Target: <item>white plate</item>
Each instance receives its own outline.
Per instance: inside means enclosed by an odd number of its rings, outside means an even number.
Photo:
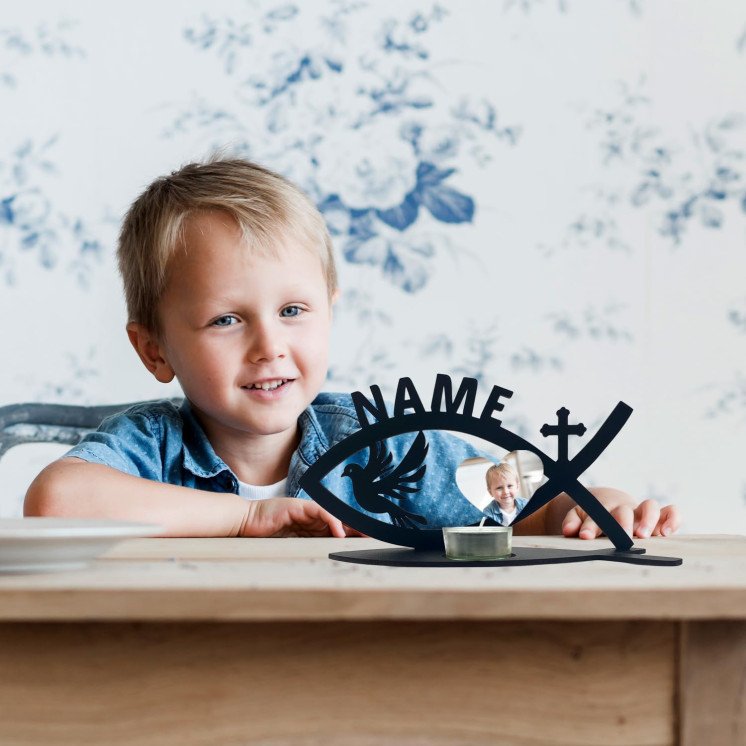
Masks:
[[[80,569],[123,539],[152,536],[161,533],[162,528],[156,525],[112,520],[30,517],[0,519],[0,573],[16,573],[47,572]]]

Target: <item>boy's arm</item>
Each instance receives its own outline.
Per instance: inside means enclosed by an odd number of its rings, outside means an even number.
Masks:
[[[654,500],[646,500],[638,504],[632,496],[620,490],[604,487],[594,487],[588,489],[631,536],[642,538],[653,536],[666,536],[676,531],[680,524],[680,515],[676,506],[670,505],[662,507]],[[581,508],[577,506],[570,496],[563,492],[529,517],[514,526],[515,535],[543,535],[562,534],[567,537],[578,536],[583,539],[592,539],[601,535],[601,531],[595,523]]]
[[[283,498],[252,502],[231,493],[217,493],[162,483],[124,473],[113,468],[67,456],[44,469],[31,484],[25,498],[24,515],[99,518],[126,520],[157,524],[163,527],[162,536],[176,537],[245,536],[307,536],[322,535],[345,536],[342,523],[311,501]]]

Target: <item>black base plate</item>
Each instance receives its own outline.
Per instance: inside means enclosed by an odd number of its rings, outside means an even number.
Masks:
[[[645,555],[645,549],[632,547],[628,552],[615,549],[587,550],[569,550],[545,548],[514,547],[512,555],[506,559],[478,561],[468,561],[456,560],[446,557],[444,550],[418,550],[407,548],[360,550],[330,553],[329,558],[337,561],[375,565],[422,567],[465,567],[510,566],[580,562],[598,560],[660,566],[676,566],[682,564],[682,558]]]

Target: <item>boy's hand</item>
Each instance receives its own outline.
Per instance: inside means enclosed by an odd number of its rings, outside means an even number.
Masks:
[[[624,492],[609,488],[592,488],[591,491],[631,537],[646,538],[653,536],[667,536],[678,530],[680,523],[680,513],[674,504],[661,507],[657,501],[649,499],[637,504],[633,497]],[[593,539],[601,535],[601,530],[585,511],[576,506],[567,513],[562,524],[562,534],[567,537],[578,536],[582,539]]]
[[[239,536],[250,537],[318,537],[331,536],[341,538],[361,534],[344,526],[341,521],[330,514],[313,501],[296,498],[271,498],[271,499],[250,502],[246,518],[239,532]]]

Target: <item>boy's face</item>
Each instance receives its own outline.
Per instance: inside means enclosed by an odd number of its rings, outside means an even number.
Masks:
[[[511,513],[515,506],[515,498],[518,493],[518,487],[515,480],[511,477],[507,477],[499,474],[491,478],[491,485],[489,491],[490,494],[499,505],[501,509],[505,509]]]
[[[240,230],[229,215],[210,211],[190,220],[185,231],[186,253],[177,255],[158,309],[162,329],[160,348],[164,361],[158,380],[169,380],[175,375],[200,419],[213,446],[236,444],[262,436],[276,436],[267,443],[282,446],[297,437],[297,418],[321,390],[327,372],[331,308],[320,258],[316,254],[289,241],[281,246],[277,257],[254,255],[245,247]]]

